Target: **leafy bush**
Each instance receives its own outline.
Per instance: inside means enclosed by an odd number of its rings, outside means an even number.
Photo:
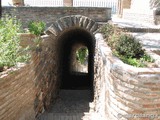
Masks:
[[[29,54],[23,54],[21,53],[25,51],[25,50],[20,47],[19,45],[20,41],[18,36],[17,33],[21,31],[20,28],[21,26],[20,21],[19,21],[15,18],[16,17],[12,18],[8,16],[1,18],[0,23],[0,34],[1,32],[0,39],[0,65],[1,67],[6,66],[10,67],[15,65],[18,62],[24,62],[28,61]]]
[[[46,25],[44,22],[40,21],[32,21],[30,22],[29,22],[28,26],[29,32],[34,34],[38,36],[42,34],[44,32]]]
[[[107,23],[107,24],[102,27],[101,26],[100,33],[101,31],[104,35],[104,37],[105,37],[108,44],[112,49],[115,49],[116,42],[119,40],[119,36],[123,33],[123,31],[111,24]]]
[[[122,34],[119,38],[119,39],[116,43],[115,48],[117,52],[121,55],[123,55],[129,58],[131,57],[132,58],[141,58],[139,57],[143,56],[144,52],[140,43],[138,41],[137,42],[133,36],[125,34]]]
[[[147,63],[151,63],[154,62],[153,58],[152,58],[148,55],[145,53],[144,54],[141,58],[138,59],[136,58],[127,57],[119,54],[117,51],[113,51],[113,54],[119,58],[125,63],[133,66],[140,67],[145,67],[149,64]]]
[[[128,34],[127,35],[125,31],[119,29],[119,28],[113,26],[108,23],[100,29],[100,33],[101,32],[103,33],[107,43],[111,48],[113,52],[114,55],[120,58],[123,62],[133,66],[140,67],[146,67],[148,63],[151,63],[155,61],[148,55],[145,52],[142,48],[141,44],[132,36]]]
[[[104,33],[105,37],[106,38],[107,38],[114,33],[114,26],[110,24],[107,23],[105,26],[101,27],[100,31],[103,33]]]

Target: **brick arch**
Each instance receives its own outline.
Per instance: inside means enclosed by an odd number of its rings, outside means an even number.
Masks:
[[[79,36],[83,36],[83,34],[86,41],[77,41],[80,42],[85,42],[86,46],[91,51],[90,54],[90,60],[92,59],[91,63],[90,61],[90,66],[94,66],[94,50],[96,46],[96,40],[94,36],[98,30],[98,25],[96,22],[89,18],[84,16],[78,15],[70,15],[72,16],[68,16],[60,18],[56,21],[46,30],[46,34],[42,43],[42,50],[39,56],[40,62],[40,66],[45,69],[44,73],[46,73],[43,77],[41,74],[38,79],[38,83],[39,85],[37,87],[38,95],[36,95],[36,101],[35,107],[36,115],[38,116],[45,110],[49,110],[50,106],[50,105],[54,100],[56,96],[57,92],[57,91],[60,87],[60,85],[61,73],[63,73],[60,61],[61,57],[60,54],[62,53],[60,49],[64,45],[60,45],[69,39],[63,40],[64,36],[77,36],[73,33],[75,32]],[[37,73],[36,74],[40,73],[39,72],[39,66],[36,66]],[[94,74],[94,68],[92,68],[90,73]],[[94,79],[94,75],[90,75],[90,79]],[[90,37],[89,38],[89,39],[86,38]]]
[[[46,32],[48,35],[55,36],[55,38],[54,42],[57,44],[58,48],[56,49],[60,49],[63,48],[68,44],[72,44],[69,39],[67,40],[62,40],[65,39],[65,36],[73,36],[75,37],[70,37],[70,39],[76,38],[76,36],[78,36],[80,37],[84,35],[85,37],[84,37],[86,41],[77,40],[79,43],[84,42],[88,45],[85,46],[88,48],[90,54],[89,70],[89,77],[90,80],[94,78],[93,76],[94,68],[94,64],[93,60],[94,58],[95,42],[94,34],[96,33],[98,29],[98,25],[96,22],[89,18],[85,16],[79,15],[70,15],[72,16],[67,16],[60,18],[51,25]],[[60,52],[58,51],[57,65],[61,67],[57,69],[68,69],[63,71],[65,71],[71,70],[66,66],[70,64],[71,63],[59,63],[63,58],[69,56],[70,53],[68,53],[69,51],[70,50],[66,49],[64,54],[63,50],[59,50],[63,52]],[[67,77],[64,72],[60,70],[58,70],[61,75],[59,75],[61,80],[64,81],[62,77],[62,76],[66,76],[65,78]],[[68,75],[71,76],[67,79],[74,77],[72,75]],[[63,64],[67,65],[62,67],[61,65],[65,65]],[[68,47],[70,48],[71,46],[69,45]],[[66,80],[64,84],[68,83],[66,82]],[[84,77],[87,79],[88,77]],[[89,37],[86,37],[87,35]],[[68,43],[69,41],[71,43]],[[61,45],[64,44],[66,45]],[[66,41],[67,43],[65,43]],[[69,74],[68,72],[67,74]],[[81,34],[78,34],[79,33]]]
[[[74,27],[79,27],[84,29],[88,31],[93,34],[95,34],[96,33],[98,28],[98,24],[96,22],[89,18],[85,16],[77,15],[70,15],[72,16],[67,16],[60,18],[51,25],[46,32],[48,35],[52,34],[56,36],[61,32],[62,32],[67,29]]]

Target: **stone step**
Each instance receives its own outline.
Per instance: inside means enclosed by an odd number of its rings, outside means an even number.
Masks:
[[[91,119],[92,117],[91,118],[92,114],[89,113],[46,113],[41,116],[36,119],[39,120],[93,120]]]
[[[123,20],[125,21],[122,20],[120,21],[109,20],[111,21],[107,22],[116,26],[123,30],[130,32],[136,32],[151,33],[160,33],[160,26],[152,25],[147,25],[134,22],[128,21]],[[99,22],[99,26],[103,26],[103,25],[107,24],[107,23]]]
[[[129,32],[136,32],[143,33],[141,32],[146,33],[160,33],[160,29],[156,28],[137,28],[139,27],[136,28],[132,27],[134,28],[130,27],[125,27],[117,26],[121,29]]]

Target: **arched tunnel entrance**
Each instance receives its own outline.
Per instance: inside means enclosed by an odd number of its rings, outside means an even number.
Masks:
[[[70,120],[69,116],[77,115],[78,119],[81,119],[84,115],[84,113],[89,113],[90,109],[92,112],[94,108],[93,104],[91,109],[90,105],[95,101],[93,100],[95,91],[93,89],[95,88],[94,77],[94,69],[95,69],[94,65],[95,43],[95,39],[94,35],[98,27],[97,23],[90,19],[84,16],[74,15],[76,16],[72,16],[61,18],[55,22],[53,24],[47,31],[48,39],[48,43],[46,40],[46,43],[49,47],[50,52],[53,57],[54,58],[48,62],[54,65],[48,66],[53,68],[51,70],[53,76],[49,77],[51,81],[49,85],[47,96],[43,101],[47,109],[45,113],[49,116],[48,112],[53,114],[55,118],[58,112],[62,119],[64,114],[66,118]],[[42,116],[47,117],[43,113]],[[85,55],[82,53],[86,53]],[[55,101],[52,103],[50,102]],[[58,95],[57,93],[58,90]]]
[[[54,104],[53,102],[50,112],[54,113],[54,117],[58,114],[61,118],[64,117],[68,119],[69,120],[73,120],[70,118],[76,116],[76,119],[81,119],[86,117],[84,113],[89,113],[90,109],[89,103],[93,102],[93,89],[94,69],[94,37],[87,31],[81,28],[75,28],[77,27],[73,28],[72,28],[65,31],[59,36],[57,41],[59,41],[58,45],[59,47],[59,51],[58,56],[60,61],[59,63],[61,73],[60,78],[60,88],[59,92],[58,97],[55,102]],[[86,64],[84,65],[80,64],[77,60],[77,51],[82,49],[87,51],[86,58]],[[85,68],[87,70],[81,70],[79,65],[84,66],[81,68]]]
[[[93,79],[94,71],[93,73],[94,67],[93,69],[94,63],[94,42],[93,38],[94,39],[86,30],[77,28],[73,28],[75,29],[71,29],[64,32],[58,39],[61,39],[58,41],[61,41],[60,56],[62,73],[61,78],[61,89],[71,89],[75,90],[82,89],[87,89],[92,90],[93,86]],[[84,65],[86,66],[80,64],[76,57],[76,53],[78,49],[83,48],[85,46],[88,52],[87,61],[87,65]],[[87,67],[87,71],[81,71],[78,69],[84,68]],[[73,69],[78,66],[77,70]]]

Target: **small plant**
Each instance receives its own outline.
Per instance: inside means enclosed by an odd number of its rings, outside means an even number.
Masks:
[[[0,67],[5,67],[3,66],[10,67],[15,65],[19,62],[24,62],[28,61],[28,58],[29,54],[23,54],[21,53],[25,51],[25,49],[22,49],[19,44],[20,43],[19,36],[16,34],[19,32],[21,32],[21,28],[20,30],[21,25],[20,21],[16,19],[16,17],[13,18],[8,16],[4,16],[6,17],[1,18],[0,23],[0,34],[1,32],[0,39]]]
[[[112,49],[115,49],[116,42],[118,41],[119,37],[123,32],[123,31],[113,25],[112,25],[108,23],[104,26],[102,28],[101,26],[100,33],[101,31],[104,35],[104,37],[105,37],[108,44]]]
[[[37,38],[33,39],[34,45],[30,46],[30,50],[35,51],[41,51],[41,45],[40,47],[41,41],[40,37],[35,37]]]
[[[107,38],[112,34],[114,33],[114,26],[109,24],[104,25],[106,26],[101,27],[100,31],[103,33],[104,33],[105,37],[106,38]]]
[[[42,34],[44,32],[46,25],[44,22],[40,21],[33,21],[29,22],[28,26],[29,32],[38,36]]]
[[[116,51],[113,51],[113,54],[119,58],[125,63],[133,66],[140,67],[145,67],[149,64],[147,63],[151,63],[155,61],[150,57],[151,56],[144,54],[141,58],[137,59],[139,58],[134,58],[128,57],[121,55]]]

